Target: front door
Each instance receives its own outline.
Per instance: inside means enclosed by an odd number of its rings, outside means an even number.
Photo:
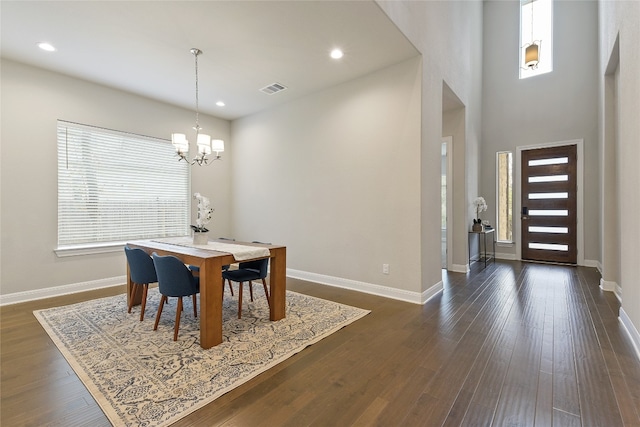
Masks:
[[[522,197],[521,201],[522,259],[527,260],[576,264],[577,257],[577,145],[569,145],[547,148],[522,150]]]

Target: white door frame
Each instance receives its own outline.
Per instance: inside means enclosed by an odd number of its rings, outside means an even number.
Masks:
[[[447,161],[446,190],[446,210],[447,214],[446,229],[446,242],[447,258],[446,260],[447,264],[446,269],[451,271],[453,263],[453,247],[452,249],[453,232],[452,228],[453,223],[452,219],[453,209],[453,186],[452,182],[453,170],[453,165],[452,146],[453,140],[452,136],[447,136],[442,138],[442,143],[446,145]]]

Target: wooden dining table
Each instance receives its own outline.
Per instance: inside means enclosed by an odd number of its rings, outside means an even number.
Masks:
[[[217,251],[191,246],[184,246],[153,240],[139,240],[126,243],[129,247],[142,249],[150,255],[155,252],[159,255],[172,255],[178,257],[184,264],[199,266],[200,284],[200,344],[205,350],[222,343],[222,305],[223,291],[222,266],[232,264],[237,262],[231,253]],[[269,249],[270,257],[269,282],[270,286],[270,320],[275,321],[285,318],[286,288],[286,246],[232,241],[233,245],[243,245],[264,247]],[[132,284],[127,263],[127,291],[128,299],[133,299],[133,305],[140,304],[142,296],[141,291],[131,295]],[[211,240],[213,242],[230,243],[224,240]]]

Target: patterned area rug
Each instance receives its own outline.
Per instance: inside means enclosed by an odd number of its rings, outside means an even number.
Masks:
[[[139,306],[128,315],[125,294],[57,308],[35,311],[34,314],[113,424],[119,426],[166,426],[178,420],[316,342],[369,313],[369,311],[287,291],[286,319],[275,322],[269,321],[269,309],[261,287],[255,287],[255,302],[249,302],[248,291],[244,297],[242,319],[237,319],[237,297],[232,297],[226,291],[223,307],[223,343],[206,351],[199,346],[199,319],[194,319],[190,296],[184,298],[184,308],[177,343],[172,340],[177,298],[170,298],[170,306],[165,304],[158,330],[152,331],[160,296],[156,288],[149,289],[145,321],[139,322]]]

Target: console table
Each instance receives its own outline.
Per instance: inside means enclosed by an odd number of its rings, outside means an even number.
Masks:
[[[484,261],[485,268],[488,261],[493,260],[495,264],[495,229],[491,228],[492,229],[485,229],[481,231],[469,231],[469,264],[471,264],[471,235],[478,235],[478,261]],[[488,255],[487,235],[491,240],[492,252]]]

